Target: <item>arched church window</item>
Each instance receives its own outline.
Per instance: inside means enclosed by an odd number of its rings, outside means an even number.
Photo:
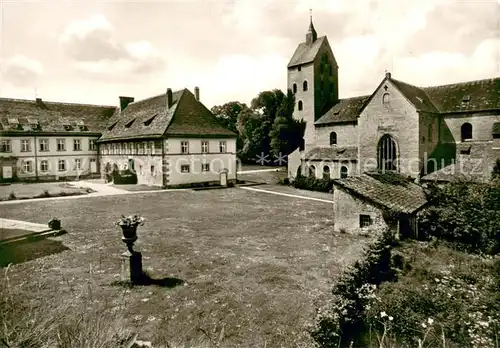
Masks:
[[[343,180],[343,178],[347,178],[348,176],[348,168],[346,166],[342,166],[340,170],[340,176]]]
[[[472,139],[472,125],[469,123],[464,123],[461,127],[461,141],[469,140]]]
[[[336,145],[337,143],[337,136],[336,132],[331,132],[330,135],[330,145]]]
[[[297,70],[300,72],[301,70],[301,66],[298,66]]]
[[[303,84],[303,91],[307,91],[308,89],[308,85],[307,81],[304,81]]]
[[[297,91],[297,85],[295,82],[293,85],[293,93],[296,93]]]
[[[378,169],[384,172],[387,171],[396,171],[397,169],[398,156],[396,143],[391,136],[386,134],[380,140],[378,144]]]
[[[390,94],[388,93],[384,93],[382,99],[382,104],[387,107],[389,106],[390,102]]]
[[[328,180],[326,179],[330,179],[330,167],[327,165],[326,164],[323,168],[323,179]]]
[[[308,169],[309,169],[309,177],[315,177],[315,173],[316,169],[314,165],[310,165]]]
[[[300,101],[298,103],[298,110],[301,111],[303,110],[303,103],[304,102]]]

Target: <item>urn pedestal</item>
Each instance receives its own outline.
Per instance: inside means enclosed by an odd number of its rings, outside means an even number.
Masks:
[[[121,255],[122,263],[121,267],[122,271],[121,277],[123,281],[130,280],[132,284],[140,284],[143,278],[142,259],[142,254],[139,252],[133,250],[134,243],[137,239],[137,226],[121,226],[123,234],[122,240],[127,246],[128,250]]]

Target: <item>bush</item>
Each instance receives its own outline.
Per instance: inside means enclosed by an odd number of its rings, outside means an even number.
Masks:
[[[395,244],[391,231],[386,231],[366,250],[362,261],[355,263],[353,269],[343,275],[332,290],[332,297],[329,304],[324,308],[318,310],[316,325],[311,332],[312,337],[322,347],[328,348],[347,347],[354,341],[354,347],[365,346],[364,339],[361,334],[367,331],[365,325],[365,311],[371,304],[376,287],[383,282],[390,281],[396,279],[396,274],[391,267],[391,252]]]
[[[392,339],[402,346],[416,346],[416,341],[425,337],[425,347],[443,347],[443,339],[449,347],[495,347],[495,338],[500,326],[500,299],[495,278],[493,262],[441,247],[438,249],[430,249],[420,252],[412,270],[399,278],[398,282],[382,284],[377,292],[377,301],[366,311],[367,325],[374,332],[385,332],[389,330]],[[390,323],[379,315],[383,313],[391,317]],[[413,250],[418,249],[418,245],[409,245]]]
[[[11,192],[8,197],[8,200],[16,200],[17,198],[14,192]]]
[[[333,179],[319,179],[312,177],[305,177],[301,175],[296,177],[292,184],[295,188],[309,190],[314,191],[325,192],[327,193],[331,191],[333,187]]]
[[[483,184],[466,182],[449,183],[443,187],[431,186],[427,195],[431,205],[418,215],[420,235],[442,239],[452,243],[457,249],[472,252],[477,252],[489,254],[496,254],[500,252],[500,183]]]
[[[125,170],[123,171],[114,171],[113,174],[113,183],[119,185],[129,185],[127,184],[133,185],[137,184],[137,175],[129,170]]]

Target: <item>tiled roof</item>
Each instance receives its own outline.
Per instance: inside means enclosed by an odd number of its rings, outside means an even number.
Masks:
[[[349,177],[342,179],[334,179],[335,188],[344,190],[359,197],[367,200],[377,205],[388,208],[397,212],[408,213],[413,213],[427,203],[426,196],[423,188],[407,179],[395,174],[381,174],[375,175],[361,174],[363,175]]]
[[[340,147],[335,146],[331,147],[316,147],[311,150],[305,155],[305,159],[308,160],[357,160],[358,148],[356,147]]]
[[[107,106],[54,102],[47,102],[40,99],[36,100],[24,100],[18,99],[0,98],[0,132],[19,133],[34,132],[43,134],[44,133],[101,133],[110,118],[113,114],[116,108],[115,106]],[[29,123],[38,123],[38,127],[34,127]],[[17,119],[19,126],[13,126]]]
[[[446,113],[470,111],[476,111],[492,109],[500,109],[500,77],[496,78],[467,82],[431,87],[423,88],[430,98],[440,113]]]
[[[424,89],[417,87],[401,81],[397,80],[391,78],[390,80],[396,87],[417,109],[425,111],[435,113],[439,111],[437,109],[427,94]]]
[[[292,57],[288,65],[288,68],[303,64],[309,63],[313,61],[317,55],[322,44],[326,39],[326,35],[318,38],[310,45],[305,42],[299,44]]]
[[[493,124],[492,129],[492,135],[499,136],[500,136],[500,122],[497,122]]]
[[[123,110],[117,112],[109,122],[100,140],[127,139],[131,139],[141,137],[159,137],[165,134],[173,136],[202,136],[206,135],[215,136],[236,136],[234,133],[219,125],[215,117],[201,102],[197,101],[194,95],[186,89],[172,93],[172,105],[169,109],[167,106],[167,93],[132,103],[131,103]]]
[[[330,124],[337,123],[350,122],[356,122],[361,110],[367,101],[371,96],[361,96],[350,98],[342,99],[336,104],[328,111],[315,122],[315,125]]]
[[[452,84],[430,87],[417,87],[401,81],[391,78],[390,80],[413,105],[418,109],[425,111],[436,113],[445,113],[468,112],[495,109],[500,109],[500,78],[496,78],[474,81]]]

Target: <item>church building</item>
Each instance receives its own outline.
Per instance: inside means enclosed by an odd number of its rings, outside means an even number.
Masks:
[[[376,201],[380,204],[379,197],[369,197],[376,191],[379,195],[384,189],[377,184],[378,190],[370,190],[375,177],[380,179],[380,173],[396,174],[415,183],[426,181],[450,181],[457,177],[476,180],[488,180],[495,160],[500,157],[500,148],[497,135],[500,122],[500,77],[495,78],[429,87],[418,87],[396,79],[388,71],[371,94],[339,99],[340,82],[338,76],[338,65],[326,36],[318,37],[311,18],[305,41],[299,44],[288,65],[288,89],[292,90],[296,99],[294,118],[307,121],[303,145],[288,156],[288,175],[292,180],[297,174],[334,179],[334,201],[339,204],[335,198],[335,190],[347,192],[352,196],[356,191],[356,199]],[[335,220],[345,228],[358,230],[369,225],[369,219],[357,209],[351,213],[357,215],[349,221],[359,221],[358,225]],[[399,194],[419,191],[412,186],[412,190],[398,190]],[[390,203],[390,192],[394,192],[389,185],[385,196]],[[355,175],[356,180],[346,180]],[[357,216],[365,216],[363,222]],[[417,199],[421,203],[421,193]]]

